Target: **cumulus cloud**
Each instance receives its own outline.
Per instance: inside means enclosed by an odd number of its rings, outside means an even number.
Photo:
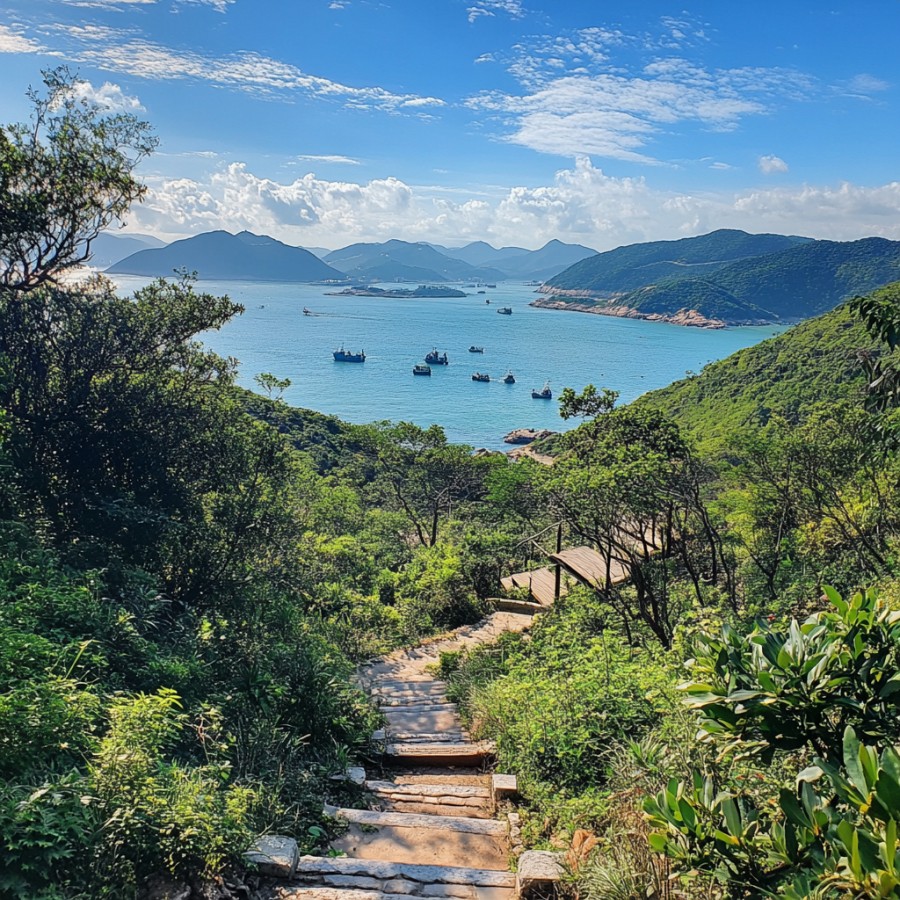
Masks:
[[[73,97],[112,112],[137,112],[145,110],[137,97],[126,95],[120,86],[109,82],[104,82],[100,87],[96,87],[88,81],[80,80],[73,85],[72,92]]]
[[[846,184],[792,188],[756,188],[736,192],[696,193],[661,191],[644,178],[611,177],[582,156],[573,166],[560,170],[550,184],[468,193],[408,184],[394,177],[361,182],[324,180],[311,172],[288,183],[258,176],[242,163],[230,164],[201,179],[151,179],[146,201],[132,211],[129,226],[168,239],[219,228],[235,231],[246,228],[298,245],[342,246],[357,241],[380,241],[390,238],[451,244],[483,239],[495,244],[537,247],[554,238],[581,243],[603,250],[633,242],[678,238],[727,227],[756,232],[791,233],[845,241],[873,234],[900,240],[900,181],[870,188]]]
[[[9,26],[0,24],[0,53],[21,54],[36,53],[41,52],[44,48],[37,42],[26,36],[19,31]]]
[[[761,156],[758,160],[758,167],[761,172],[766,175],[770,174],[783,173],[787,172],[789,168],[787,163],[779,157],[774,155]]]

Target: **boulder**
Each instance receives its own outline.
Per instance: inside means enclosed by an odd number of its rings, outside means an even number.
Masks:
[[[294,875],[299,859],[298,843],[292,838],[281,835],[264,835],[258,839],[252,847],[244,854],[244,858],[247,863],[255,867],[260,874],[278,878],[290,878]]]
[[[517,877],[517,896],[523,900],[533,897],[551,896],[562,877],[563,873],[561,854],[549,851],[538,851],[531,850],[522,853],[518,860]]]

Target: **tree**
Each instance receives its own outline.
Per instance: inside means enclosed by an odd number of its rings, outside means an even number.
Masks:
[[[145,190],[133,175],[135,168],[157,145],[148,125],[129,114],[106,114],[98,107],[79,98],[76,79],[64,68],[44,71],[45,95],[32,89],[27,93],[34,106],[31,121],[0,128],[0,288],[25,293],[49,281],[56,281],[62,272],[90,259],[92,242],[102,230],[120,218]]]
[[[607,578],[597,589],[620,615],[626,635],[632,640],[632,624],[640,620],[664,647],[670,646],[674,624],[670,607],[673,566],[684,566],[702,603],[702,582],[724,579],[733,600],[733,582],[730,563],[702,498],[702,487],[708,475],[692,456],[676,425],[662,414],[651,410],[623,408],[609,412],[563,436],[561,453],[555,465],[544,475],[544,486],[551,506],[572,532],[597,549],[606,562]],[[619,566],[628,572],[628,585],[612,585],[611,576]]]
[[[367,477],[374,478],[374,489],[388,506],[402,511],[406,516],[420,544],[429,547],[437,544],[441,515],[449,517],[456,505],[481,495],[484,489],[484,474],[492,462],[473,458],[468,447],[448,443],[443,429],[436,425],[424,429],[410,423],[402,422],[371,427],[367,433],[366,457],[371,467]]]

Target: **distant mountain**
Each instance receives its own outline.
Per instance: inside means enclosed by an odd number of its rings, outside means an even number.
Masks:
[[[497,250],[491,245],[483,241],[476,241],[459,248],[437,248],[446,255],[463,261],[474,266],[490,266],[503,269],[498,263],[499,258],[513,258],[531,252],[523,248],[513,247],[505,247]]]
[[[389,281],[399,279],[419,281],[494,281],[504,279],[505,273],[497,269],[473,266],[461,260],[448,257],[427,243],[413,243],[397,240],[390,240],[383,243],[357,243],[330,253],[325,258],[326,262],[351,277],[363,280],[378,278]],[[412,270],[419,274],[409,274]]]
[[[505,247],[498,250],[486,242],[476,241],[459,248],[449,248],[426,242],[411,243],[398,240],[391,240],[383,243],[357,243],[330,253],[324,257],[326,262],[351,277],[364,280],[379,277],[385,280],[456,281],[543,280],[561,271],[576,261],[595,254],[590,248],[553,240],[539,250],[533,251],[518,247]]]
[[[729,322],[757,322],[796,321],[826,312],[855,294],[866,293],[887,283],[900,279],[900,243],[880,238],[868,238],[852,242],[813,241],[800,244],[783,251],[737,262],[721,268],[707,277],[664,281],[625,295],[618,302],[644,314],[671,314],[683,309],[694,309],[709,318],[717,318]]]
[[[687,278],[699,275],[706,277],[725,265],[740,260],[778,252],[809,241],[805,238],[770,234],[749,234],[743,231],[722,229],[701,236],[671,241],[660,241],[628,245],[583,259],[548,280],[548,287],[589,292],[601,297],[615,295],[651,285],[668,278]]]
[[[304,247],[304,249],[321,259],[328,255],[332,251],[327,248],[317,247]]]
[[[494,266],[506,272],[514,279],[544,281],[551,278],[580,261],[597,256],[596,251],[579,244],[569,244],[556,240],[551,240],[537,251],[526,251],[525,255],[513,254],[501,257],[493,262]]]
[[[142,250],[118,262],[107,269],[110,274],[133,274],[151,276],[165,276],[180,268],[197,272],[201,279],[302,282],[344,278],[342,274],[305,249],[289,246],[267,236],[256,235],[246,231],[234,235],[225,231],[213,231],[175,242],[163,248]]]
[[[117,262],[135,253],[145,249],[152,249],[166,247],[165,243],[153,237],[145,235],[100,233],[91,243],[91,257],[86,264],[99,269],[105,269]]]

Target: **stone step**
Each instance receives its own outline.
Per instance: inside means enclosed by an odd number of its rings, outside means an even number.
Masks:
[[[398,703],[379,707],[382,711],[394,713],[405,713],[409,712],[418,714],[425,712],[447,712],[454,713],[458,712],[458,707],[456,703],[446,702],[417,703],[410,705],[405,705]]]
[[[490,806],[481,806],[474,802],[470,805],[462,804],[441,804],[433,800],[413,801],[399,800],[397,801],[382,801],[380,805],[387,811],[405,814],[414,814],[448,818],[460,816],[476,819],[493,819],[494,811]]]
[[[376,794],[394,799],[402,797],[407,798],[431,798],[446,800],[450,798],[491,801],[491,790],[485,786],[431,783],[402,783],[394,781],[368,780],[364,783],[366,788]]]
[[[430,865],[344,857],[329,858],[305,856],[300,858],[295,879],[300,885],[281,889],[298,891],[301,885],[323,889],[364,890],[394,894],[404,897],[417,896],[444,897],[499,898],[511,897],[515,887],[515,875],[507,871],[442,865]],[[286,893],[281,896],[305,897],[312,899],[315,895]],[[509,891],[509,895],[489,893],[494,891]],[[326,894],[318,899],[325,900]]]
[[[471,741],[468,733],[459,729],[451,731],[425,732],[380,729],[372,733],[372,740],[378,742],[388,740],[392,743],[436,743],[440,742],[451,743],[463,743]]]
[[[367,781],[365,787],[377,796],[382,805],[391,811],[449,817],[460,816],[479,818],[492,818],[493,804],[490,790],[482,786],[437,784],[404,784],[382,781]]]
[[[455,832],[462,834],[488,835],[498,837],[505,837],[508,832],[508,823],[493,819],[488,820],[471,818],[463,816],[440,816],[334,807],[326,804],[324,810],[327,815],[358,825],[377,827],[412,828],[418,830],[438,830],[444,833]]]
[[[432,704],[446,702],[446,689],[439,687],[422,685],[414,687],[390,689],[374,688],[368,693],[380,704],[388,703],[392,705],[413,705],[419,702],[427,701]]]
[[[403,769],[394,768],[391,772],[391,780],[400,785],[424,784],[469,786],[480,787],[487,789],[491,789],[491,775],[485,774],[472,770],[467,773],[461,769],[438,769],[430,770],[426,767]]]
[[[479,741],[475,742],[434,742],[430,743],[410,742],[392,742],[385,745],[383,755],[387,761],[405,765],[444,766],[480,766],[495,755],[496,747],[493,741]]]
[[[278,888],[274,896],[279,900],[409,900],[416,897],[443,898],[470,900],[515,900],[516,892],[514,888],[432,884],[432,885],[414,885],[414,893],[391,892],[362,888],[345,888],[306,886],[291,886]],[[397,887],[404,888],[404,883],[398,883]]]

